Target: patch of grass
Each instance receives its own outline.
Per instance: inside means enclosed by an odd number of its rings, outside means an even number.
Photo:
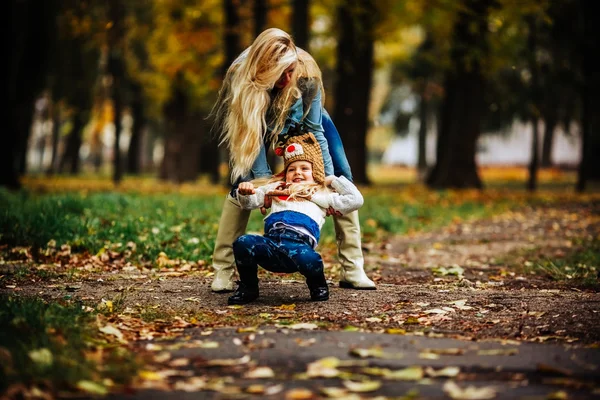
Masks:
[[[529,263],[531,270],[538,274],[545,275],[557,281],[571,281],[589,285],[600,285],[599,277],[600,267],[600,240],[594,240],[592,241],[584,242],[577,250],[563,258],[543,259],[534,261]]]
[[[120,191],[108,192],[83,190],[40,194],[25,190],[16,193],[0,190],[0,243],[12,246],[32,246],[33,257],[44,257],[50,241],[58,251],[64,245],[69,245],[73,253],[84,252],[95,254],[110,251],[126,255],[127,260],[135,264],[155,264],[159,253],[164,252],[169,259],[210,262],[225,194],[208,185],[203,191],[200,186],[194,192],[140,193]],[[572,199],[574,195],[560,195],[544,193],[532,194],[502,190],[453,190],[433,191],[419,185],[408,185],[400,188],[376,187],[361,188],[366,202],[359,212],[364,241],[373,241],[389,235],[433,230],[455,222],[468,221],[492,216],[508,210],[529,206],[541,206]],[[328,217],[323,229],[320,244],[324,247],[335,245],[334,222]],[[246,232],[262,232],[264,217],[257,211],[253,211]],[[85,181],[81,180],[79,184],[85,186]]]
[[[22,383],[28,386],[36,385],[52,391],[74,389],[79,381],[107,382],[106,378],[116,384],[125,384],[135,373],[136,368],[131,354],[121,349],[105,352],[102,364],[92,356],[99,349],[98,331],[95,325],[95,314],[83,311],[81,304],[69,304],[49,303],[40,299],[11,296],[2,296],[0,300],[0,345],[2,357],[2,375],[6,380],[5,384]]]

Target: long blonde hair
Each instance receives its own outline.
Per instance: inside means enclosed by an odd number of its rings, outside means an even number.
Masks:
[[[290,35],[278,28],[269,28],[261,33],[254,41],[250,47],[240,54],[228,69],[216,102],[211,113],[216,117],[214,126],[219,134],[221,144],[226,143],[230,153],[231,175],[232,182],[243,176],[247,175],[260,151],[264,133],[268,132],[268,127],[272,128],[267,137],[267,143],[271,143],[283,129],[290,107],[303,95],[298,81],[300,77],[315,77],[322,89],[321,72],[313,58],[306,52],[296,47]],[[290,81],[271,101],[270,92],[285,70],[296,62]]]

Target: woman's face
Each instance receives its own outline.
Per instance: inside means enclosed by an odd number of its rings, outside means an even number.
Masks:
[[[293,63],[287,68],[286,69],[275,84],[275,87],[279,89],[283,89],[284,88],[288,85],[291,80],[291,78],[296,67],[296,63]]]
[[[290,164],[286,170],[286,183],[314,183],[313,171],[311,163],[306,161],[295,161]]]

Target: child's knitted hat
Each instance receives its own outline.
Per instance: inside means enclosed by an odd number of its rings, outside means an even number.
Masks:
[[[325,178],[323,158],[320,146],[312,133],[306,133],[301,135],[289,137],[283,146],[280,141],[274,152],[278,155],[283,156],[284,160],[284,171],[286,171],[288,167],[292,162],[299,161],[307,161],[312,164],[314,181],[320,184],[324,183]]]

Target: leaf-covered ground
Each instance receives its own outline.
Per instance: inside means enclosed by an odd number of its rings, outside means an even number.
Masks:
[[[261,296],[255,303],[242,307],[227,307],[227,294],[215,294],[210,291],[211,271],[209,265],[171,260],[164,255],[158,257],[159,268],[151,269],[133,265],[118,253],[107,250],[96,255],[73,254],[68,247],[45,249],[49,264],[37,264],[32,274],[27,248],[5,248],[17,261],[5,263],[2,293],[56,300],[79,300],[88,307],[105,312],[97,316],[97,325],[103,334],[131,348],[148,349],[139,343],[179,338],[194,327],[208,333],[219,327],[234,327],[246,333],[262,329],[308,328],[312,330],[386,333],[400,335],[451,338],[472,341],[493,340],[562,344],[595,349],[600,343],[598,265],[600,222],[600,201],[587,201],[568,201],[523,208],[472,222],[457,222],[438,230],[366,242],[365,251],[368,273],[378,284],[377,291],[357,291],[337,288],[338,265],[335,261],[335,249],[330,243],[322,249],[331,286],[331,300],[315,304],[309,301],[307,288],[299,275],[261,274]],[[173,390],[180,380],[155,375],[165,368],[157,354],[146,358],[145,373],[137,376],[135,386]],[[215,390],[210,385],[201,390]]]

